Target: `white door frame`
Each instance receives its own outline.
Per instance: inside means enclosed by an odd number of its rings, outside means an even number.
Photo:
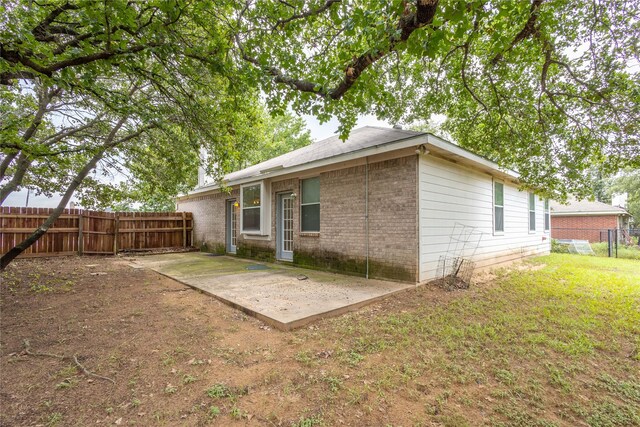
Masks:
[[[293,235],[294,229],[293,225],[294,203],[294,199],[291,192],[286,192],[277,194],[276,221],[276,258],[285,261],[293,261]]]
[[[226,201],[226,222],[225,226],[226,232],[226,252],[228,253],[235,254],[237,249],[237,241],[239,221],[238,214],[238,209],[234,206],[237,201],[236,199],[231,199]]]

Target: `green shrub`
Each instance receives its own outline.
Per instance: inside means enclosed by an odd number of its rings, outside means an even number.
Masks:
[[[551,252],[554,253],[567,253],[569,252],[567,244],[561,243],[556,239],[551,239]]]

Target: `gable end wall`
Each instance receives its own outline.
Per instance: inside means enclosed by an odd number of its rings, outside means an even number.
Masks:
[[[459,252],[460,246],[451,241],[451,236],[457,223],[475,228],[482,236],[476,250],[469,246],[462,256],[471,258],[476,264],[476,269],[482,269],[531,256],[548,254],[550,250],[550,232],[544,230],[544,201],[536,195],[536,232],[529,232],[528,192],[519,190],[515,184],[506,181],[498,180],[504,183],[504,233],[493,233],[493,179],[490,175],[429,155],[423,155],[419,161],[420,253],[420,281],[426,281],[438,278],[438,264],[441,256],[453,256]]]

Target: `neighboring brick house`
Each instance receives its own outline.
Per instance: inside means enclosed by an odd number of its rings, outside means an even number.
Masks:
[[[607,229],[628,230],[631,216],[624,208],[610,205],[602,202],[585,200],[581,201],[570,200],[568,204],[562,204],[555,202],[551,202],[551,234],[553,239],[566,239],[587,240],[591,242],[607,241]],[[625,233],[619,233],[619,238],[624,237]]]
[[[439,257],[451,249],[449,237],[457,224],[472,226],[482,233],[479,246],[473,255],[478,267],[487,267],[533,255],[548,253],[550,248],[546,203],[535,195],[517,190],[517,174],[501,169],[494,163],[430,134],[397,129],[366,127],[352,131],[347,141],[333,137],[225,176],[224,183],[228,192],[200,176],[200,186],[177,201],[179,210],[194,212],[194,240],[209,250],[263,260],[278,260],[304,266],[361,275],[422,283],[435,277]]]

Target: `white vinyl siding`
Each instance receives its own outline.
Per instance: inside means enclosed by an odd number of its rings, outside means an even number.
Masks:
[[[488,267],[532,255],[540,255],[548,253],[550,248],[549,239],[543,240],[543,233],[529,234],[528,229],[528,193],[519,191],[515,184],[504,182],[504,233],[494,234],[493,230],[494,216],[494,190],[492,177],[478,171],[427,155],[420,157],[419,170],[419,245],[420,281],[436,279],[438,259],[442,255],[446,255],[449,248],[450,236],[456,223],[472,226],[483,233],[479,246],[473,258],[478,268]],[[537,211],[542,222],[542,201],[537,202],[541,204]]]

